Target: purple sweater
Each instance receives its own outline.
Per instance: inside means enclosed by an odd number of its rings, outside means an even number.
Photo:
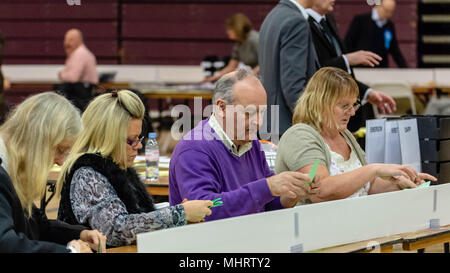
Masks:
[[[240,157],[232,154],[218,137],[208,123],[208,119],[205,119],[186,135],[177,145],[171,157],[169,175],[169,200],[171,205],[178,204],[185,198],[189,200],[212,200],[221,197],[223,202],[223,206],[212,208],[212,214],[205,218],[206,221],[244,215],[282,208],[279,197],[273,197],[265,179],[275,174],[269,168],[263,151],[258,140],[253,140],[252,148]]]

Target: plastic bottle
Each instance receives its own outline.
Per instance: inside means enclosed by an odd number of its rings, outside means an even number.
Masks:
[[[158,180],[159,176],[159,147],[156,138],[156,133],[151,131],[148,135],[148,139],[145,147],[146,167],[146,179],[152,181]]]
[[[274,171],[275,169],[275,163],[277,151],[277,145],[271,142],[263,140],[260,140],[261,146],[264,152],[265,152],[266,160],[269,166],[270,170]]]

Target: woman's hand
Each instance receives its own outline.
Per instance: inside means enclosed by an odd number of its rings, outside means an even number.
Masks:
[[[437,178],[428,174],[424,173],[418,173],[418,174],[414,180],[409,179],[409,178],[404,176],[390,177],[388,180],[392,182],[397,184],[397,185],[401,190],[411,188],[415,188],[419,185],[425,183],[425,180],[437,181]]]
[[[394,176],[387,179],[388,180],[393,183],[397,185],[397,186],[400,190],[412,188],[416,188],[418,186],[408,178],[404,176],[398,176],[394,177]]]
[[[100,249],[102,253],[107,251],[106,250],[106,238],[102,233],[97,230],[83,230],[80,234],[80,240],[88,244],[89,248],[94,250],[98,252],[99,252]],[[98,246],[100,245],[101,247]]]
[[[212,211],[207,207],[211,207],[214,205],[212,201],[208,200],[197,200],[187,201],[187,199],[184,199],[182,203],[183,206],[185,210],[187,222],[192,223],[203,222],[205,217],[211,215]]]
[[[418,177],[417,175],[416,180],[412,181],[417,185],[419,185],[425,183],[425,180],[436,181],[437,181],[437,178],[429,174],[425,173],[418,173]]]
[[[407,165],[391,164],[371,164],[375,166],[376,176],[377,176],[383,179],[389,180],[392,177],[404,176],[405,177],[412,181],[415,181],[418,177],[418,173],[411,167]]]
[[[92,253],[91,247],[90,247],[88,243],[81,240],[73,240],[69,242],[68,245],[76,251],[76,253]]]

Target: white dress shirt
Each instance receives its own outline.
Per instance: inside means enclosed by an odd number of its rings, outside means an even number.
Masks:
[[[375,22],[379,28],[382,28],[387,22],[387,20],[381,20],[379,17],[379,15],[376,9],[377,8],[373,8],[371,13],[371,17],[374,22],[375,20]]]
[[[294,0],[290,0],[290,2],[291,2],[297,6],[306,20],[308,19],[308,13],[307,13],[305,8],[301,6],[298,2]]]

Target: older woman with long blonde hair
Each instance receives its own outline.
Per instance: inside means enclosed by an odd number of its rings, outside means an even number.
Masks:
[[[155,209],[151,195],[147,191],[132,166],[138,150],[142,147],[141,128],[145,109],[139,97],[131,91],[123,90],[100,95],[90,103],[83,114],[82,119],[84,127],[63,167],[63,174],[60,179],[64,182],[58,216],[59,219],[73,224],[80,224],[100,230],[107,236],[107,244],[111,246],[118,246],[131,244],[136,241],[136,234],[161,229],[184,225],[188,222],[199,222],[212,212],[208,207],[214,204],[208,200],[194,200],[159,210]]]
[[[59,221],[47,219],[44,212],[34,206],[35,203],[43,198],[46,189],[47,177],[54,163],[62,164],[67,153],[81,130],[81,121],[79,111],[65,98],[52,92],[46,92],[28,98],[16,107],[12,114],[0,128],[0,156],[1,160],[0,177],[0,252],[67,252],[71,249],[80,252],[90,252],[90,248],[98,249],[98,244],[105,244],[105,237],[97,231],[88,231],[85,227],[68,225]]]
[[[415,187],[424,182],[424,179],[437,180],[433,176],[417,172],[409,166],[393,164],[367,164],[364,152],[347,128],[348,122],[360,105],[358,101],[358,88],[353,78],[346,72],[338,68],[324,67],[317,71],[309,81],[302,95],[296,105],[293,116],[293,125],[281,137],[278,148],[275,168],[277,173],[284,171],[297,171],[308,174],[316,160],[320,160],[315,179],[318,193],[309,200],[304,201],[319,202],[354,197]]]

